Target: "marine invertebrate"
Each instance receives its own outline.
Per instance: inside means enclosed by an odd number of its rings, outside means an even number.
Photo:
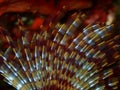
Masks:
[[[82,24],[84,20],[84,15],[77,13],[70,21],[60,25],[56,25],[55,27],[49,28],[47,28],[52,30],[42,30],[42,29],[38,32],[33,32],[35,33],[25,30],[21,29],[21,37],[14,41],[10,35],[2,28],[0,28],[2,34],[4,38],[7,42],[8,44],[7,49],[0,52],[0,73],[5,77],[5,81],[19,90],[39,90],[37,89],[44,90],[94,90],[92,89],[98,90],[115,89],[119,89],[120,87],[119,82],[120,84],[120,73],[115,70],[119,70],[120,62],[120,50],[119,52],[120,44],[120,37],[119,35],[115,36],[114,33],[113,29],[113,25],[99,25],[101,24],[90,25],[84,28],[83,29]]]

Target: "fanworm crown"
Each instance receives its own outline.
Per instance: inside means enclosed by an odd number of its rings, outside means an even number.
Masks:
[[[1,75],[5,77],[5,82],[6,82],[14,87],[18,90],[108,90],[119,89],[120,87],[120,72],[117,71],[120,70],[120,36],[118,35],[114,35],[113,27],[115,26],[111,25],[100,25],[102,24],[89,25],[85,27],[83,27],[84,15],[82,14],[77,14],[76,16],[67,22],[60,25],[57,24],[56,26],[52,27],[52,29],[48,30],[41,30],[38,32],[33,32],[35,33],[25,30],[21,30],[21,36],[15,40],[14,40],[8,32],[1,27],[0,30],[3,39],[5,39],[7,44],[7,48],[8,49],[4,50],[1,49],[0,54],[0,71]]]

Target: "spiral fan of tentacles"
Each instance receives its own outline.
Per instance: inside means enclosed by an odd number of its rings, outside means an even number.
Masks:
[[[59,25],[59,30],[57,26],[50,30],[40,30],[40,33],[36,32],[32,33],[26,30],[21,31],[21,37],[14,41],[8,32],[2,28],[1,27],[1,32],[3,36],[3,38],[7,40],[8,44],[8,48],[7,49],[0,52],[0,71],[1,75],[5,77],[5,81],[9,84],[16,88],[18,90],[107,90],[120,89],[120,73],[118,72],[120,64],[120,36],[118,35],[114,35],[113,26],[114,25],[102,25],[98,24],[92,25],[88,25],[87,27],[83,28],[82,24],[84,20],[84,15],[82,14],[77,14],[77,15],[73,20],[68,23],[66,23]]]

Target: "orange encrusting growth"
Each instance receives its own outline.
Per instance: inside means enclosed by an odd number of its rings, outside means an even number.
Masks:
[[[43,18],[35,18],[31,27],[32,31],[33,30],[39,29],[42,24],[43,24],[44,20]]]

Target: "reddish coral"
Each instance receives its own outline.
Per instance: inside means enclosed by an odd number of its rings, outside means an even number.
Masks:
[[[5,1],[1,1],[0,4],[1,4],[0,9],[0,15],[1,15],[7,12],[38,12],[42,14],[53,15],[62,8],[65,7],[68,9],[66,10],[81,9],[82,9],[90,7],[92,5],[91,1],[87,0],[73,0],[75,1],[71,0],[60,0],[57,5],[55,2],[55,0],[9,0],[11,1],[7,0]]]

